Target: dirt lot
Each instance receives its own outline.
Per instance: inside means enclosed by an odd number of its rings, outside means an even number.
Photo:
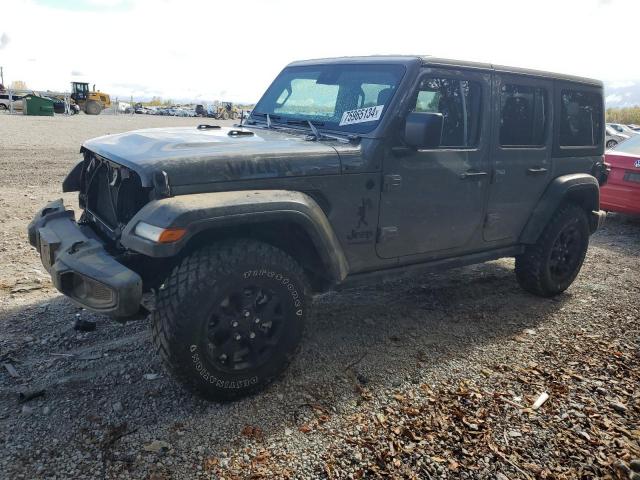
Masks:
[[[200,120],[141,116],[88,116],[41,118],[0,115],[0,362],[0,396],[0,478],[56,478],[355,478],[375,476],[426,478],[530,479],[623,478],[621,464],[640,456],[640,406],[639,293],[640,220],[613,215],[604,229],[593,236],[587,260],[576,283],[563,295],[549,301],[521,292],[514,279],[512,259],[382,285],[329,294],[318,299],[315,318],[309,323],[302,350],[284,377],[262,394],[231,404],[206,403],[185,393],[167,377],[152,350],[147,320],[121,325],[78,309],[53,289],[24,232],[35,211],[47,201],[59,197],[60,182],[78,159],[78,147],[85,138],[149,126],[196,125]],[[97,330],[80,334],[72,328],[76,315],[97,321]],[[21,403],[17,393],[44,390],[44,395]],[[535,411],[530,407],[543,391],[550,399]],[[75,195],[64,195],[66,204],[75,205]]]

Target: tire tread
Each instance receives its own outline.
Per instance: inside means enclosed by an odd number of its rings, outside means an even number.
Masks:
[[[534,245],[527,245],[524,253],[516,256],[515,271],[518,282],[523,289],[538,296],[550,297],[562,292],[554,288],[545,281],[545,274],[547,251],[557,232],[570,218],[583,217],[586,225],[585,212],[581,207],[573,203],[564,203],[557,210]],[[583,252],[583,259],[579,262],[577,270],[581,267],[584,256]],[[569,285],[578,273],[577,271]],[[587,234],[587,245],[588,243],[588,232]]]
[[[268,244],[249,239],[237,239],[217,243],[200,249],[185,257],[173,270],[156,294],[156,307],[152,314],[152,338],[156,352],[171,375],[191,391],[216,400],[229,400],[250,394],[262,388],[272,380],[261,381],[251,387],[221,392],[213,397],[210,392],[203,390],[199,382],[193,380],[191,372],[187,371],[191,366],[182,364],[171,339],[182,337],[190,327],[181,314],[181,306],[188,296],[192,296],[201,290],[208,290],[215,285],[216,279],[227,274],[247,258],[260,258],[267,264],[278,265],[297,276],[303,283],[305,302],[309,306],[309,287],[302,269],[294,259],[280,249]]]

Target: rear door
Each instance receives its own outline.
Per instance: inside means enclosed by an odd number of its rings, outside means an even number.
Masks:
[[[552,137],[551,133],[552,115],[553,80],[496,72],[494,76],[493,95],[496,114],[494,118],[494,139],[492,149],[492,171],[489,198],[483,232],[484,240],[488,242],[511,243],[515,242],[548,183],[552,174],[551,167]]]

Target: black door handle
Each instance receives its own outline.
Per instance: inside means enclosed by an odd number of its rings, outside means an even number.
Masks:
[[[483,176],[487,176],[487,172],[469,171],[460,174],[460,179],[465,180],[463,179],[474,178]]]
[[[547,172],[547,169],[543,167],[534,167],[527,169],[527,173],[530,174],[542,174]]]

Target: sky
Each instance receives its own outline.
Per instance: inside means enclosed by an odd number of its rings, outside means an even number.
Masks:
[[[640,86],[640,63],[637,59],[637,23],[640,16],[640,0],[383,0],[250,0],[230,1],[208,0],[0,0],[0,64],[4,69],[5,84],[21,79],[34,90],[68,91],[71,80],[86,81],[122,100],[162,97],[166,99],[219,100],[254,103],[279,71],[292,60],[338,56],[384,54],[423,54],[547,70],[597,78],[617,85]]]

